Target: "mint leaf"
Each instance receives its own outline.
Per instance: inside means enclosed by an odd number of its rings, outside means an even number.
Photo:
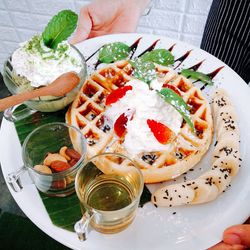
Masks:
[[[163,88],[160,92],[159,90],[158,93],[166,102],[170,104],[179,112],[190,127],[193,132],[195,131],[194,127],[189,110],[188,106],[187,105],[183,99],[171,89],[167,88]]]
[[[56,49],[59,43],[60,43],[68,38],[74,31],[76,27],[78,18],[77,14],[70,10],[65,10],[61,11],[51,19],[42,34],[43,41],[46,46],[52,49]]]
[[[213,85],[213,82],[211,78],[205,74],[201,72],[192,70],[190,69],[183,69],[181,72],[182,75],[188,78],[190,77],[191,78],[197,80],[199,80],[204,83],[208,85]]]
[[[139,59],[134,60],[136,61],[130,61],[130,63],[134,69],[133,74],[134,77],[148,84],[154,79],[156,78],[156,71],[155,66],[153,62],[143,62]]]
[[[155,50],[148,52],[142,55],[140,58],[143,62],[152,62],[163,65],[163,66],[167,66],[173,64],[174,64],[174,57],[171,52],[165,49],[155,49]]]
[[[102,47],[99,52],[99,61],[103,63],[111,63],[120,60],[126,59],[131,51],[131,48],[127,45],[121,42],[115,42],[113,43],[107,44]]]

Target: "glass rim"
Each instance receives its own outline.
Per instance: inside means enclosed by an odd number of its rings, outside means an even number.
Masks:
[[[80,130],[74,126],[68,124],[63,122],[53,122],[45,124],[44,124],[36,128],[31,132],[28,135],[25,139],[22,146],[22,158],[24,166],[25,167],[32,170],[33,171],[38,174],[45,176],[53,176],[58,177],[62,175],[64,175],[70,172],[75,169],[83,162],[87,152],[87,144],[86,140]],[[80,135],[81,141],[81,147],[83,150],[83,154],[81,154],[81,158],[71,167],[64,171],[56,173],[46,174],[48,173],[43,173],[34,169],[34,166],[31,166],[27,163],[26,162],[25,150],[28,142],[31,137],[38,131],[43,128],[51,126],[52,125],[61,125],[72,129]]]
[[[140,199],[140,197],[143,191],[144,184],[144,180],[142,172],[137,163],[135,162],[127,156],[120,153],[106,152],[102,152],[104,153],[97,154],[93,156],[85,162],[84,163],[83,165],[78,171],[75,178],[75,190],[77,195],[80,202],[83,203],[81,199],[78,191],[77,184],[81,170],[89,163],[94,159],[101,156],[110,155],[118,156],[129,160],[129,161],[133,163],[133,165],[138,171],[139,176],[140,180],[140,189],[138,193],[138,197],[134,200],[128,205],[120,209],[115,210],[111,211],[99,210],[94,208],[90,206],[86,203],[84,201],[84,208],[86,205],[87,210],[94,211],[100,213],[113,213],[118,212],[129,209],[129,208],[134,206],[138,199]]]
[[[84,56],[76,46],[72,44],[69,44],[69,46],[75,50],[81,59],[82,67],[79,73],[75,72],[78,76],[82,74],[87,75],[87,65],[86,60]],[[29,102],[38,103],[40,102],[47,103],[54,101],[58,101],[62,99],[67,97],[68,93],[69,94],[84,83],[85,80],[82,81],[80,80],[78,85],[75,86],[75,88],[65,95],[61,96],[54,96],[53,95],[54,99],[46,100],[33,100],[33,99],[26,101]],[[8,63],[10,63],[12,67],[11,60],[11,58],[13,53],[15,50],[7,57],[3,64],[3,72],[0,72],[3,74],[7,76],[10,81],[15,85],[15,81],[12,79],[10,79],[8,75],[6,75],[6,68]],[[14,92],[10,91],[12,95],[15,95],[19,93],[18,91],[12,91]],[[32,87],[33,89],[37,89],[36,87]],[[83,78],[86,79],[86,78],[87,77]],[[6,86],[5,82],[4,83]],[[7,88],[9,89],[8,86]],[[65,73],[67,73],[66,71]]]

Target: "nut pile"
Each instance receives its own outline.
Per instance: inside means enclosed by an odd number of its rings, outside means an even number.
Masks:
[[[41,165],[36,165],[35,164],[34,169],[42,173],[47,174],[58,173],[66,170],[75,165],[81,157],[81,155],[75,150],[65,146],[60,149],[59,153],[48,153],[46,157]]]

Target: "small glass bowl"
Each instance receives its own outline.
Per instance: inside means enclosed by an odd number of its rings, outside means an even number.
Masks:
[[[19,178],[22,173],[28,171],[29,174],[33,182],[39,191],[49,196],[65,197],[75,192],[75,177],[78,170],[83,164],[86,153],[86,142],[80,130],[64,123],[50,123],[38,127],[27,136],[23,144],[22,151],[22,158],[24,166],[16,172],[11,173],[7,176],[7,180],[11,187],[17,192],[21,191],[22,185]],[[81,157],[77,162],[65,171],[48,174],[43,173],[34,169],[34,165],[43,165],[43,162],[48,153],[59,153],[60,149],[65,146],[72,149],[73,149],[79,153]]]
[[[83,56],[80,52],[75,46],[71,45],[71,46],[77,53],[80,57],[82,62],[82,68],[78,75],[80,79],[79,84],[70,92],[65,95],[60,97],[50,96],[39,97],[25,102],[25,103],[29,108],[37,111],[46,112],[54,112],[60,110],[64,108],[72,102],[75,98],[86,78],[87,74],[87,68],[85,60]],[[26,88],[20,87],[20,84],[16,81],[17,75],[13,72],[13,68],[11,64],[11,55],[4,64],[2,75],[3,75],[4,82],[9,91],[14,95],[28,90],[32,90],[34,88]],[[18,76],[18,82],[24,81],[25,78]]]

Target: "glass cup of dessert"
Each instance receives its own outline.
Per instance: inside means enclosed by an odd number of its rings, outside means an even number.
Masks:
[[[4,64],[2,73],[5,85],[13,95],[45,86],[51,83],[58,77],[66,72],[73,71],[77,73],[80,79],[79,84],[71,91],[65,95],[60,97],[50,96],[39,97],[25,102],[27,107],[20,108],[14,112],[15,108],[16,107],[8,109],[4,112],[4,115],[7,120],[14,121],[19,120],[37,111],[48,112],[54,112],[64,108],[73,101],[86,78],[87,73],[85,60],[83,56],[75,46],[69,44],[68,42],[64,41],[59,44],[56,49],[51,49],[45,46],[40,35],[37,35],[29,40],[21,44],[19,48],[13,52],[13,53]]]
[[[75,181],[75,189],[80,202],[81,210],[83,215],[82,219],[75,224],[75,230],[80,240],[86,240],[88,232],[92,229],[102,233],[109,234],[120,232],[129,226],[132,222],[135,216],[138,206],[144,183],[142,173],[135,163],[124,155],[112,153],[104,153],[95,156],[85,163],[78,172]]]
[[[29,183],[23,174],[28,171],[30,178],[39,191],[49,196],[64,197],[73,193],[75,190],[74,180],[77,172],[82,165],[85,158],[86,150],[86,142],[81,132],[76,128],[67,124],[57,122],[59,123],[49,123],[41,126],[32,131],[26,138],[22,147],[22,158],[24,166],[15,172],[8,174],[7,181],[11,187],[16,193],[22,190],[24,184]]]

